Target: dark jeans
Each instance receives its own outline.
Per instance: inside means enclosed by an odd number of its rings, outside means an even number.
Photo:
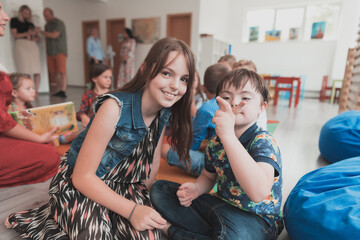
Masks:
[[[95,62],[91,57],[90,61],[90,65],[96,64],[95,63]],[[103,63],[103,61],[102,60],[98,60],[98,63]]]
[[[198,239],[202,240],[221,239],[225,239],[234,240],[238,239],[245,240],[260,240],[276,239],[277,236],[275,227],[270,227],[262,218],[255,214],[244,211],[229,204],[217,197],[207,194],[205,194],[193,201],[190,207],[184,207],[180,205],[176,193],[180,184],[163,180],[159,180],[154,183],[150,192],[152,204],[163,217],[172,224],[168,231],[169,239]]]

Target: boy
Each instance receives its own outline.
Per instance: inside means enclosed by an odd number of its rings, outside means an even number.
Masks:
[[[205,168],[200,177],[193,183],[185,183],[181,185],[166,181],[158,181],[152,186],[151,197],[153,205],[158,211],[169,223],[163,231],[172,239],[275,239],[282,230],[282,218],[280,213],[282,196],[281,190],[282,186],[281,157],[279,149],[271,135],[257,126],[256,122],[260,113],[266,109],[269,93],[264,81],[255,72],[244,69],[239,69],[231,72],[220,82],[217,88],[217,100],[220,109],[216,113],[213,121],[216,126],[216,136],[210,141],[206,149]],[[208,194],[216,182],[219,190],[213,195]]]
[[[191,165],[189,173],[194,176],[199,176],[204,168],[204,151],[206,147],[206,144],[201,144],[204,139],[208,140],[215,136],[215,126],[212,122],[215,113],[219,108],[216,102],[215,95],[216,97],[216,89],[217,85],[220,81],[231,69],[225,65],[221,64],[213,64],[206,69],[204,76],[204,91],[208,100],[197,110],[196,115],[193,121],[193,134],[191,150],[190,151]],[[166,160],[170,165],[174,165],[187,171],[188,170],[183,161],[179,161],[178,155],[174,149],[170,148],[169,144],[164,144],[162,148],[162,158]]]

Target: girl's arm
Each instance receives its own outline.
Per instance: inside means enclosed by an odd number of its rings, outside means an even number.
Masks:
[[[41,143],[46,143],[51,142],[58,138],[58,136],[54,135],[58,128],[54,128],[48,132],[45,133],[41,135],[39,135],[33,132],[18,124],[16,124],[13,128],[7,131],[3,132],[4,135],[12,138]]]
[[[115,131],[115,127],[120,115],[120,109],[118,103],[113,99],[107,99],[102,105],[97,112],[81,148],[73,171],[72,180],[75,187],[83,194],[93,201],[118,214],[128,219],[133,209],[134,211],[131,220],[132,225],[138,230],[142,230],[154,228],[162,228],[166,221],[160,217],[160,216],[156,211],[151,208],[146,206],[136,205],[136,203],[119,195],[110,188],[96,175],[96,171],[99,165],[107,145],[109,142]]]
[[[164,128],[159,139],[158,144],[155,150],[153,158],[153,161],[150,174],[150,178],[144,182],[147,187],[148,190],[150,191],[152,185],[158,172],[160,165],[161,150],[163,143],[163,138],[165,130],[165,126]]]
[[[11,32],[13,36],[16,40],[18,38],[22,38],[26,37],[26,38],[30,37],[30,36],[29,32],[19,33],[18,33],[16,28],[11,28]]]
[[[249,154],[239,141],[234,130],[235,117],[229,103],[220,97],[217,97],[217,101],[219,105],[220,110],[216,112],[213,121],[216,126],[215,130],[223,145],[227,156],[236,179],[249,198],[254,202],[261,202],[270,194],[274,179],[274,168],[270,164],[262,162],[256,162]],[[246,102],[242,102],[236,107],[240,109],[246,104]]]

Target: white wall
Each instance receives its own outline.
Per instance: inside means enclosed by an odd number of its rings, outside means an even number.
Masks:
[[[37,26],[44,26],[43,11],[43,0],[2,0],[3,7],[10,17],[16,17],[18,10],[21,5],[26,4],[31,8],[33,16],[33,23]],[[8,70],[10,73],[17,71],[15,63],[13,56],[14,42],[15,41],[11,34],[10,29],[10,22],[9,22],[6,29],[5,37],[0,38],[0,58],[3,64]],[[41,40],[38,44],[40,50],[40,54],[42,65],[41,80],[39,88],[39,92],[48,92],[49,90],[48,72],[47,69],[46,58],[45,39],[41,36]]]
[[[290,75],[306,75],[306,80],[305,89],[319,91],[321,87],[322,75],[328,75],[332,78],[343,78],[345,67],[345,62],[348,48],[355,46],[354,42],[355,38],[357,24],[359,23],[360,9],[358,0],[324,0],[320,1],[306,0],[273,0],[271,1],[263,0],[241,1],[235,0],[230,0],[229,7],[228,18],[229,29],[227,37],[232,45],[235,54],[238,59],[250,59],[254,61],[258,67],[259,73]],[[248,43],[240,43],[243,37],[245,16],[246,11],[251,10],[275,7],[290,7],[303,6],[307,4],[315,4],[317,3],[340,3],[342,8],[339,25],[338,39],[334,41],[310,40],[310,41],[278,42]]]
[[[53,9],[56,17],[64,21],[67,30],[68,50],[68,59],[67,63],[69,79],[69,85],[73,85],[84,86],[83,56],[82,35],[82,21],[96,20],[100,20],[100,36],[104,51],[106,48],[106,19],[126,18],[126,26],[131,28],[131,19],[136,18],[161,17],[160,30],[161,37],[166,37],[166,22],[167,14],[185,13],[192,12],[192,32],[191,47],[195,53],[198,48],[199,0],[184,0],[180,1],[170,0],[120,0],[108,0],[104,3],[94,1],[78,0],[44,0],[44,5]],[[143,45],[137,45],[135,66],[138,67],[150,48],[151,44]]]

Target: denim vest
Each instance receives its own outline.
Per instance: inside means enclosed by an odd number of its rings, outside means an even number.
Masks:
[[[103,102],[110,97],[116,100],[121,108],[120,117],[116,125],[116,129],[106,148],[96,173],[97,177],[102,177],[114,167],[133,152],[148,131],[148,129],[143,120],[141,112],[141,102],[142,92],[130,93],[120,92],[109,94],[105,94],[100,97],[94,102],[93,106],[95,114]],[[85,130],[81,132],[78,136],[72,143],[67,156],[67,162],[70,167],[74,168],[77,157],[90,125],[92,124],[93,117]],[[154,140],[156,145],[157,145],[159,139],[162,131],[170,116],[170,108],[163,108],[159,114],[159,122],[158,133],[155,134]]]

